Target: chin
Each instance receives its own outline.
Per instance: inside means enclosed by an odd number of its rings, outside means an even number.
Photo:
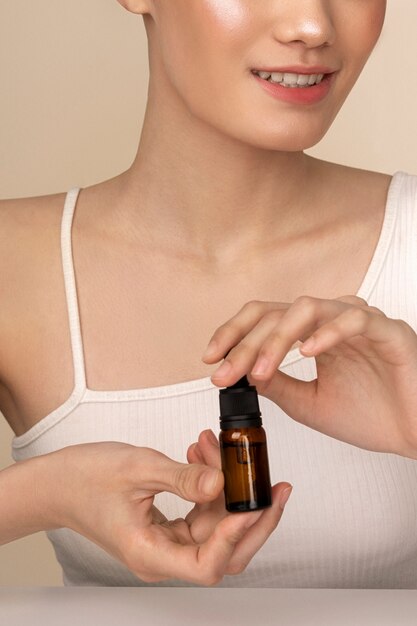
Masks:
[[[304,132],[299,128],[296,132],[290,128],[286,133],[282,129],[279,131],[266,133],[264,127],[262,130],[254,129],[249,133],[247,128],[238,137],[242,142],[264,150],[270,150],[286,152],[300,152],[315,146],[326,134],[328,128],[318,130],[314,132],[310,129]]]
[[[293,111],[266,115],[262,116],[254,113],[253,109],[248,110],[241,106],[240,115],[231,117],[230,111],[221,112],[215,121],[210,120],[213,126],[224,135],[228,135],[248,145],[267,150],[295,152],[308,149],[320,142],[326,134],[331,126],[335,116],[333,111],[325,110],[318,111],[300,112]]]

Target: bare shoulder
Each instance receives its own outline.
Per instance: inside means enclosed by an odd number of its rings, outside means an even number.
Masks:
[[[32,304],[36,306],[37,300],[40,296],[39,290],[45,283],[45,273],[52,258],[56,258],[57,246],[59,246],[59,231],[65,192],[50,195],[22,198],[17,198],[0,200],[0,298],[2,304],[0,308],[0,381],[5,370],[4,359],[8,359],[12,351],[12,345],[19,337],[19,331]]]
[[[392,179],[392,175],[386,173],[347,166],[340,164],[319,160],[315,160],[314,166],[321,175],[322,178],[333,192],[350,195],[351,199],[360,202],[374,199],[377,203],[381,198],[385,198]]]
[[[45,219],[47,216],[51,216],[58,205],[62,204],[66,194],[64,193],[48,194],[50,195],[5,199],[0,199],[0,208],[1,224],[0,235],[3,235],[5,231],[8,227],[13,229],[24,226],[27,226],[29,221]]]
[[[352,167],[320,160],[314,159],[312,163],[315,185],[315,193],[320,199],[323,210],[334,218],[340,223],[352,226],[350,231],[356,238],[358,228],[366,238],[380,231],[384,218],[390,186],[392,181],[392,175],[381,172]]]
[[[48,254],[48,243],[51,238],[51,234],[55,233],[60,223],[65,193],[51,195],[23,198],[0,200],[0,291],[2,303],[0,309],[3,313],[6,307],[2,306],[10,301],[13,293],[13,300],[22,291],[25,285],[29,285],[34,276],[35,265]]]

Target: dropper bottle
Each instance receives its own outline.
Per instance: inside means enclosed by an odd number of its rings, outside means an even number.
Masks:
[[[269,507],[272,503],[272,497],[266,438],[266,434],[263,428],[256,387],[249,384],[246,374],[233,385],[219,390],[220,410],[220,424],[221,430],[219,438],[222,468],[225,480],[224,488],[226,509],[230,512],[252,511]]]

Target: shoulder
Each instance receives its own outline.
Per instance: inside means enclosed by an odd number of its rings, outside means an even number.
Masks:
[[[312,163],[316,180],[326,183],[326,187],[335,197],[342,196],[349,194],[351,198],[361,201],[376,195],[384,195],[391,183],[392,175],[382,172],[353,167],[313,158]]]
[[[10,343],[17,340],[19,336],[19,329],[25,321],[26,312],[31,309],[39,297],[40,286],[46,284],[46,276],[51,263],[55,263],[60,244],[59,231],[65,197],[65,192],[43,196],[7,199],[0,200],[0,298],[1,302],[0,313],[0,380],[3,370],[3,358],[10,353]]]
[[[411,173],[401,170],[396,170],[392,175],[373,171],[347,168],[349,170],[346,174],[345,183],[341,185],[341,190],[345,189],[345,194],[355,205],[372,213],[372,207],[374,207],[376,218],[379,212],[378,206],[385,212],[389,210],[394,214],[403,217],[404,228],[410,228],[413,233],[417,228],[417,174]]]
[[[47,195],[6,199],[0,199],[1,232],[4,232],[4,228],[10,227],[15,228],[27,225],[29,220],[33,221],[42,219],[55,213],[58,205],[63,204],[66,194],[66,192]]]
[[[26,243],[37,238],[39,228],[45,227],[50,228],[54,226],[59,218],[59,212],[58,207],[62,208],[66,194],[64,192],[50,195],[22,198],[4,199],[0,200],[0,236],[3,245],[13,245],[19,237],[25,237]]]
[[[48,256],[51,241],[60,225],[65,193],[51,195],[23,198],[0,200],[0,290],[2,305],[9,299],[11,289],[15,293],[33,277],[34,266],[42,262]]]
[[[324,189],[328,202],[333,206],[337,206],[342,220],[346,217],[362,222],[365,215],[376,225],[382,218],[393,181],[393,175],[381,172],[357,168],[320,160],[316,160],[312,163],[315,170],[315,180]]]

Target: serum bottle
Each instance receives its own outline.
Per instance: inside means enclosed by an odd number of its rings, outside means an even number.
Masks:
[[[256,387],[249,384],[247,377],[244,376],[233,385],[219,390],[220,412],[220,424],[221,430],[219,438],[222,467],[225,479],[224,489],[226,508],[229,512],[253,511],[269,507],[272,503],[270,476],[267,449],[266,434],[263,428]]]

